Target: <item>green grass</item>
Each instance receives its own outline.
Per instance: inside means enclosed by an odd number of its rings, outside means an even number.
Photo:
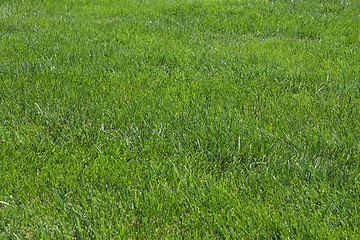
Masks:
[[[60,1],[2,0],[0,6],[0,239],[7,239],[181,239],[359,239],[360,232],[360,6],[357,0],[332,1],[312,0],[277,1],[256,0],[152,0],[148,1],[64,0]]]

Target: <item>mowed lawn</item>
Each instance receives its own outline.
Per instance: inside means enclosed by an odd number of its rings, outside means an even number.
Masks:
[[[293,239],[360,239],[360,5],[357,0],[154,0],[0,0],[0,239]]]

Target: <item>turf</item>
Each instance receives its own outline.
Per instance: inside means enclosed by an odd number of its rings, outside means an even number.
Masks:
[[[355,0],[295,0],[291,1],[241,0],[153,0],[147,1],[117,0],[56,0],[52,1],[2,0],[0,6],[0,239],[155,239],[358,239],[360,235],[360,101],[360,4]]]

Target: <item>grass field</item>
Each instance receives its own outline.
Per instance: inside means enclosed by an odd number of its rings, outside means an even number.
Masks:
[[[172,0],[53,0],[1,0],[0,5],[0,239],[293,239],[360,239],[360,3],[356,0]]]

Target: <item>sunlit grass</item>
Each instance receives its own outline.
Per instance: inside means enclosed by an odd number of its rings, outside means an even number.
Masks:
[[[0,239],[59,239],[188,238],[313,239],[359,238],[359,193],[360,123],[359,106],[360,90],[359,51],[360,7],[357,1],[249,1],[157,1],[30,1],[4,0],[0,5]]]

